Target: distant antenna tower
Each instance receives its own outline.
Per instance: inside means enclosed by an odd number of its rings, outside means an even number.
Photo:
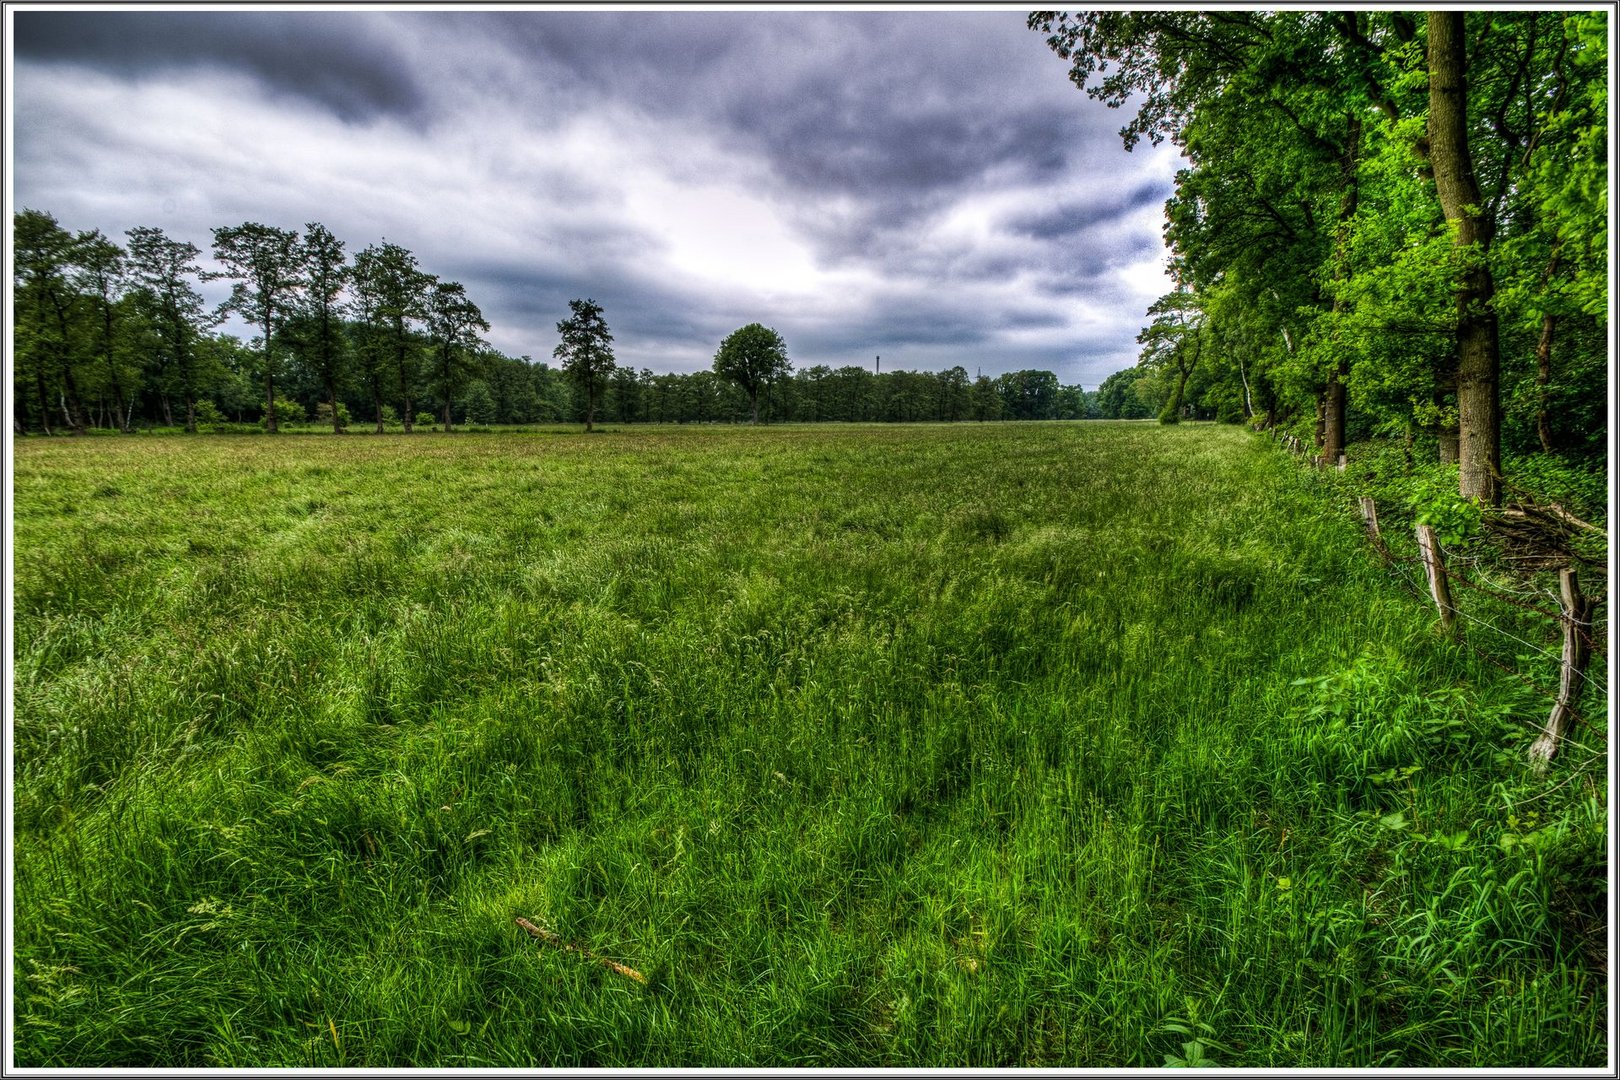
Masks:
[[[875,357],[875,374],[881,374],[881,356],[879,355]]]

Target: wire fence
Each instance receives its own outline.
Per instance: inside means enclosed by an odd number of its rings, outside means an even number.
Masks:
[[[1594,696],[1607,715],[1607,666],[1600,677],[1586,670],[1590,658],[1607,656],[1608,616],[1606,568],[1558,551],[1537,551],[1528,555],[1488,541],[1494,523],[1486,517],[1486,537],[1448,548],[1429,534],[1434,564],[1425,559],[1419,521],[1405,519],[1381,525],[1375,498],[1365,495],[1356,497],[1370,543],[1402,587],[1423,604],[1437,607],[1442,626],[1449,627],[1452,641],[1511,677],[1549,707],[1545,722],[1523,718],[1525,724],[1543,732],[1540,752],[1548,758],[1556,745],[1578,745],[1564,731],[1570,722],[1592,731],[1593,726],[1580,707],[1585,697]],[[1333,467],[1296,438],[1283,435],[1282,445],[1318,469]],[[1574,572],[1584,568],[1601,582],[1596,596],[1582,596]],[[1450,585],[1460,586],[1463,595],[1452,596]],[[1560,589],[1548,586],[1549,576],[1559,582]],[[1346,460],[1341,456],[1336,464],[1343,472]]]

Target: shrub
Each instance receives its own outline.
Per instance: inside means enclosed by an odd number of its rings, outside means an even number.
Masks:
[[[316,422],[324,426],[330,426],[333,421],[333,409],[331,403],[322,401],[317,404],[315,415]],[[346,428],[351,420],[349,411],[344,403],[340,402],[336,404],[339,428]]]
[[[303,423],[307,421],[307,414],[302,405],[293,400],[283,400],[276,401],[275,408],[275,414],[278,426],[292,424]],[[267,402],[264,408],[265,418],[261,420],[261,425],[268,428],[269,407]]]
[[[215,425],[225,422],[226,418],[214,402],[205,400],[196,402],[194,408],[194,419],[198,425]]]
[[[432,413],[426,412],[418,412],[414,422],[416,427],[430,428],[434,426],[438,419]]]

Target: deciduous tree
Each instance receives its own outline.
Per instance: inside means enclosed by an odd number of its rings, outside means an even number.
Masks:
[[[221,307],[221,313],[234,311],[261,330],[267,407],[266,428],[272,434],[278,430],[275,402],[275,380],[276,370],[275,337],[291,311],[296,291],[303,286],[301,249],[297,232],[247,221],[239,226],[214,228],[213,255],[227,269],[206,274],[204,279],[215,277],[234,279],[231,295]]]
[[[351,275],[361,319],[367,328],[365,338],[367,373],[377,411],[377,431],[383,430],[381,381],[387,376],[395,378],[402,407],[401,415],[406,433],[411,433],[414,419],[413,396],[416,379],[416,344],[412,331],[412,323],[425,317],[427,294],[433,279],[419,268],[414,254],[399,245],[386,242],[368,247],[357,255]]]
[[[716,374],[735,383],[747,395],[751,411],[751,423],[758,424],[758,401],[760,392],[773,381],[787,376],[792,370],[787,356],[785,342],[775,330],[753,322],[729,334],[721,344],[713,360],[713,369]]]
[[[586,432],[592,431],[596,407],[608,379],[616,365],[611,345],[613,338],[607,327],[601,306],[589,299],[576,299],[568,302],[572,315],[556,324],[561,340],[552,353],[562,364],[563,369],[585,398]]]
[[[456,282],[435,282],[427,295],[426,322],[433,355],[433,368],[435,389],[441,401],[443,431],[452,430],[452,403],[466,376],[473,368],[479,343],[478,332],[491,328],[479,309],[467,296],[464,286]]]
[[[342,329],[345,307],[342,300],[350,275],[343,242],[318,222],[306,223],[304,238],[299,248],[300,276],[303,283],[302,298],[296,308],[297,322],[296,344],[306,366],[324,390],[331,414],[334,434],[343,431],[342,410],[338,408],[338,389],[346,367],[347,341]]]
[[[193,243],[171,239],[158,227],[137,227],[127,230],[129,265],[138,287],[160,351],[160,369],[168,376],[160,387],[166,401],[170,389],[179,391],[185,410],[184,428],[189,432],[196,432],[195,409],[206,363],[197,342],[201,335],[218,323],[218,317],[207,314],[205,302],[191,283],[202,275],[197,261],[202,252]]]

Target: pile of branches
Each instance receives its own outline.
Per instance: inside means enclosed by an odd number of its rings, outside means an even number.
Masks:
[[[1500,510],[1486,514],[1481,524],[1503,558],[1525,571],[1548,570],[1574,566],[1605,579],[1607,574],[1607,529],[1582,520],[1558,502],[1537,503],[1528,493],[1514,491],[1520,501],[1506,503]]]

